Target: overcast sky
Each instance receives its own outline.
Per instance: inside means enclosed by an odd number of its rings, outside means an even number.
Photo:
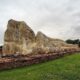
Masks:
[[[66,39],[70,38],[74,39],[75,38],[80,38],[80,0],[0,0],[0,44],[4,43],[3,42],[4,31],[6,30],[8,20],[11,19],[19,20],[21,21],[25,21],[35,32],[36,33],[37,31],[41,31],[47,35],[54,38]]]

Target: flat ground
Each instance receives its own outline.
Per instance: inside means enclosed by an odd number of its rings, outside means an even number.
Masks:
[[[68,56],[67,56],[60,59],[55,60],[44,63],[36,64],[31,66],[20,68],[9,70],[4,71],[0,71],[0,80],[80,80],[80,54],[76,54]]]

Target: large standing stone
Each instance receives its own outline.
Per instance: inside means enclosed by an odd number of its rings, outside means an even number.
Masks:
[[[8,55],[9,54],[16,54],[17,53],[22,54],[26,54],[31,50],[29,49],[28,48],[30,43],[31,45],[32,41],[33,43],[35,39],[35,35],[31,28],[23,21],[16,21],[11,19],[11,20],[8,21],[7,29],[4,36],[4,42],[3,53]]]
[[[39,51],[40,53],[52,53],[56,51],[57,52],[57,51],[60,51],[66,48],[66,49],[76,48],[77,46],[74,45],[68,44],[64,41],[60,39],[54,39],[54,38],[51,38],[47,36],[41,32],[39,31],[36,36],[36,45],[37,47],[35,47],[36,48],[35,53],[36,51],[38,52]],[[37,50],[39,50],[37,51]],[[40,51],[41,51],[41,52]]]
[[[56,51],[56,52],[64,49],[77,48],[76,46],[72,45],[70,45],[66,43],[62,40],[58,39],[55,39],[48,37],[44,34],[42,32],[38,32],[36,36],[35,35],[32,29],[23,21],[16,21],[11,19],[11,20],[8,21],[7,30],[5,32],[4,39],[3,54],[5,55],[16,54],[18,54],[16,53],[25,55],[27,54],[34,53],[32,54],[45,53],[52,53]]]

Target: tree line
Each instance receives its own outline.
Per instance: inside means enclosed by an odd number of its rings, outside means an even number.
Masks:
[[[80,39],[77,39],[73,40],[69,39],[65,41],[67,42],[65,43],[71,44],[75,44],[73,45],[77,44],[80,48]]]

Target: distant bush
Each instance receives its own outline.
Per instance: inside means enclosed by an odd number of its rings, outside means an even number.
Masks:
[[[0,49],[2,49],[2,46],[0,46]]]
[[[79,40],[78,46],[80,47],[80,42]]]
[[[78,39],[73,40],[69,39],[65,41],[67,42],[65,43],[72,44],[77,44],[80,48],[80,40]]]

